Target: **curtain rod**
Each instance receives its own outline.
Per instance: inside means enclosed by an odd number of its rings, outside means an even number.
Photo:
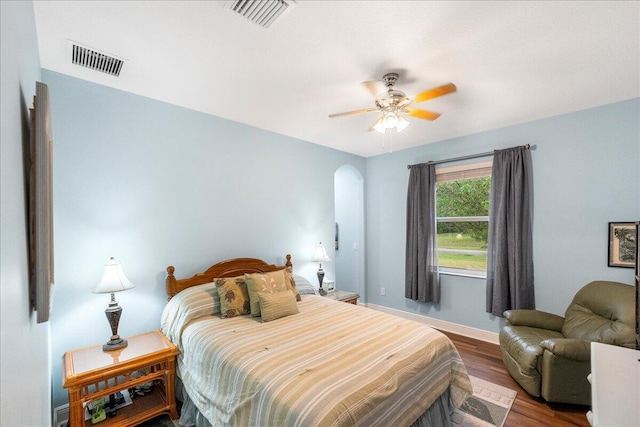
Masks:
[[[439,164],[452,162],[483,157],[493,156],[494,152],[490,152],[482,153],[477,154],[464,156],[453,158],[427,162],[435,165]],[[528,150],[531,149],[530,143],[525,145],[521,146]],[[417,165],[407,165],[407,169],[411,169],[410,168]]]

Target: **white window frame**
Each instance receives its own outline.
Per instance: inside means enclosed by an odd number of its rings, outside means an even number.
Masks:
[[[442,168],[436,168],[436,183],[450,181],[491,176],[492,160],[480,162]],[[439,270],[440,274],[480,278],[486,278],[486,270],[465,270],[439,266]],[[471,217],[437,217],[436,222],[489,222],[489,216],[473,216]],[[442,251],[438,246],[438,252]],[[448,250],[454,252],[456,250]]]

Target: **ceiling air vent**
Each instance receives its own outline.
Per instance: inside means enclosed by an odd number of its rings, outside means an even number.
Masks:
[[[281,17],[293,7],[297,3],[293,0],[234,0],[225,2],[222,6],[267,29],[277,18]]]
[[[118,77],[121,71],[125,60],[89,47],[85,46],[73,41],[68,40],[68,51],[71,63],[111,75]]]

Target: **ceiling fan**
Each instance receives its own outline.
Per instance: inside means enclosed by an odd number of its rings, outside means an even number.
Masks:
[[[386,94],[378,96],[378,92],[376,88],[378,82],[374,81],[368,81],[363,83],[372,94],[376,97],[375,102],[376,108],[371,108],[363,109],[329,115],[330,118],[374,112],[380,113],[373,125],[369,130],[376,130],[381,133],[385,133],[387,129],[396,129],[399,133],[408,126],[409,122],[403,115],[406,115],[426,120],[436,120],[441,114],[416,108],[410,107],[412,103],[416,104],[454,92],[458,89],[453,83],[449,83],[442,86],[427,90],[418,94],[412,99],[408,97],[404,92],[394,89],[394,85],[400,76],[396,73],[391,72],[386,74],[381,78],[387,88]]]

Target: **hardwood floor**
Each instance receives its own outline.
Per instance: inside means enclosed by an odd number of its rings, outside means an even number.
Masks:
[[[469,374],[511,389],[517,392],[516,399],[505,423],[505,427],[576,426],[590,427],[585,413],[590,409],[588,406],[548,403],[541,398],[534,398],[521,388],[517,382],[513,380],[504,367],[499,346],[482,341],[442,331],[446,335],[453,341],[467,368]]]

